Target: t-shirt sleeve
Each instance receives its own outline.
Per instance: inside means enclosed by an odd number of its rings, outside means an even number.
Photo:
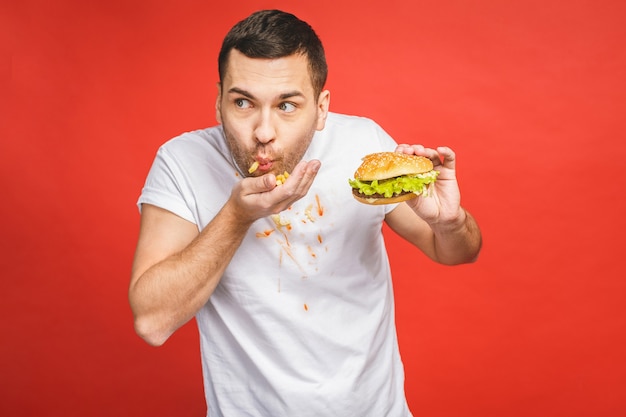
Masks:
[[[376,124],[376,129],[377,135],[380,145],[382,151],[386,151],[391,152],[395,150],[398,144],[380,125]]]
[[[191,198],[186,191],[181,180],[184,176],[184,172],[174,158],[162,146],[156,155],[137,203],[140,213],[142,205],[145,203],[154,205],[169,211],[190,222],[197,224],[197,222],[190,207]]]

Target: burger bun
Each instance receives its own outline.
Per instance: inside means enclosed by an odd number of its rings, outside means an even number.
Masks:
[[[382,180],[405,175],[412,175],[424,173],[433,170],[433,164],[431,160],[425,157],[416,155],[412,155],[396,152],[380,152],[367,155],[362,159],[362,163],[355,172],[354,177],[362,181]]]

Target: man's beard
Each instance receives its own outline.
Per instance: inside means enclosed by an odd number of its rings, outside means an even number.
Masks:
[[[281,149],[277,149],[271,143],[265,144],[257,142],[256,147],[250,149],[242,147],[240,143],[227,128],[223,126],[224,133],[228,147],[240,173],[244,176],[249,177],[254,177],[266,174],[271,172],[277,175],[285,172],[291,173],[295,167],[302,159],[308,148],[316,129],[311,129],[310,133],[298,143],[298,147],[292,149],[291,153],[287,154]],[[272,168],[268,171],[261,172],[258,169],[250,174],[249,169],[258,154],[268,158],[272,161]]]

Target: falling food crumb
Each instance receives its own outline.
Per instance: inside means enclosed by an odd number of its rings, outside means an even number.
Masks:
[[[307,311],[308,311],[308,306],[305,302],[304,304],[304,310]]]

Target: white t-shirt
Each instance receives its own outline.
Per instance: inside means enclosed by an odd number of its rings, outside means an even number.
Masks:
[[[370,206],[359,203],[352,197],[349,183],[364,154],[393,150],[397,143],[370,119],[330,113],[323,131],[317,131],[303,159],[319,159],[322,164],[309,193],[279,215],[260,219],[252,225],[208,302],[196,315],[200,336],[205,392],[209,416],[319,417],[323,416],[388,417],[410,417],[404,393],[404,374],[397,343],[391,274],[381,229],[384,217],[394,206]],[[232,188],[242,177],[227,148],[221,126],[184,134],[167,142],[159,149],[138,203],[149,203],[166,209],[198,225],[200,231],[209,223],[228,198]]]

